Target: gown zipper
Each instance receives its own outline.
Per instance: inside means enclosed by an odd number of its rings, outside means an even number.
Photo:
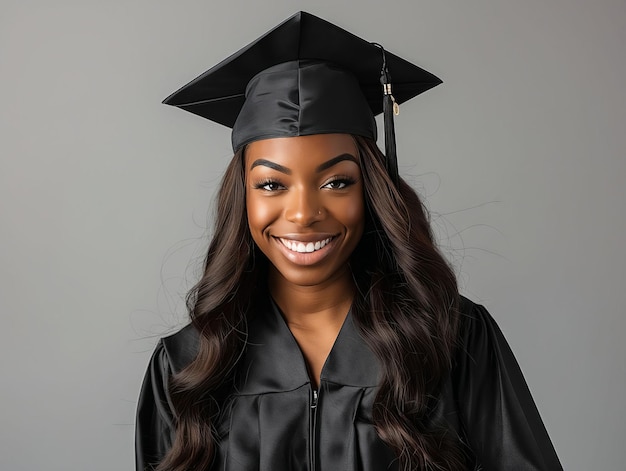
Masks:
[[[318,389],[312,388],[310,411],[310,471],[316,471],[316,428],[317,415],[318,395]]]

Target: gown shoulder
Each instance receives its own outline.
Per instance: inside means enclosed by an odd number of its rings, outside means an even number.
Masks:
[[[469,444],[483,470],[534,470],[557,471],[562,468],[518,363],[500,328],[485,307],[462,297],[460,302],[461,324],[460,338],[452,371],[452,380],[456,403],[460,410],[461,421]]]
[[[169,384],[172,376],[179,372],[192,361],[196,354],[198,346],[199,335],[191,323],[174,334],[159,340],[150,359],[142,385],[137,406],[135,440],[136,471],[150,470],[160,462],[172,445],[175,430],[174,421],[174,409],[169,392]]]

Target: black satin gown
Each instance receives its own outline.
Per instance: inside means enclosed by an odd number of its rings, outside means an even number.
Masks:
[[[224,402],[217,429],[220,438],[218,452],[210,471],[352,471],[397,470],[397,462],[391,450],[379,439],[372,423],[371,411],[377,388],[378,368],[377,360],[360,336],[349,313],[322,371],[319,392],[313,389],[300,349],[275,304],[256,314],[250,323],[246,352],[239,364],[233,389]],[[484,308],[463,298],[461,304],[463,317],[461,339],[452,370],[430,418],[459,436],[469,456],[468,470],[533,470],[558,471],[562,468],[514,356],[496,323]],[[136,465],[138,471],[148,470],[160,461],[171,445],[174,432],[172,408],[167,389],[168,379],[192,360],[197,349],[198,335],[194,327],[188,326],[175,334],[160,340],[150,361],[139,398],[136,428]]]

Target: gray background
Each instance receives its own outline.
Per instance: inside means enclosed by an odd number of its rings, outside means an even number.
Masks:
[[[446,83],[403,107],[396,124],[402,173],[425,195],[443,248],[456,267],[465,294],[489,307],[513,347],[566,470],[621,470],[626,462],[626,381],[625,252],[626,102],[626,4],[623,0],[429,1],[273,2],[213,1],[1,1],[0,6],[0,297],[1,329],[0,470],[131,470],[134,405],[146,363],[157,338],[185,323],[184,294],[196,278],[206,245],[215,186],[231,153],[228,130],[159,103],[165,96],[299,9],[318,14],[439,74]]]

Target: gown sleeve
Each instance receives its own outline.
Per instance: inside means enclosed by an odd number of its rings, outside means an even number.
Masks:
[[[463,424],[469,444],[476,456],[480,470],[490,471],[511,470],[527,470],[558,471],[562,468],[515,357],[497,324],[484,307],[464,300],[464,324],[462,344],[459,357],[456,391]]]
[[[173,417],[173,408],[168,391],[168,383],[172,373],[172,366],[162,340],[158,344],[150,360],[143,382],[138,402],[136,421],[135,442],[136,471],[151,471],[162,459],[171,446],[174,432]]]

